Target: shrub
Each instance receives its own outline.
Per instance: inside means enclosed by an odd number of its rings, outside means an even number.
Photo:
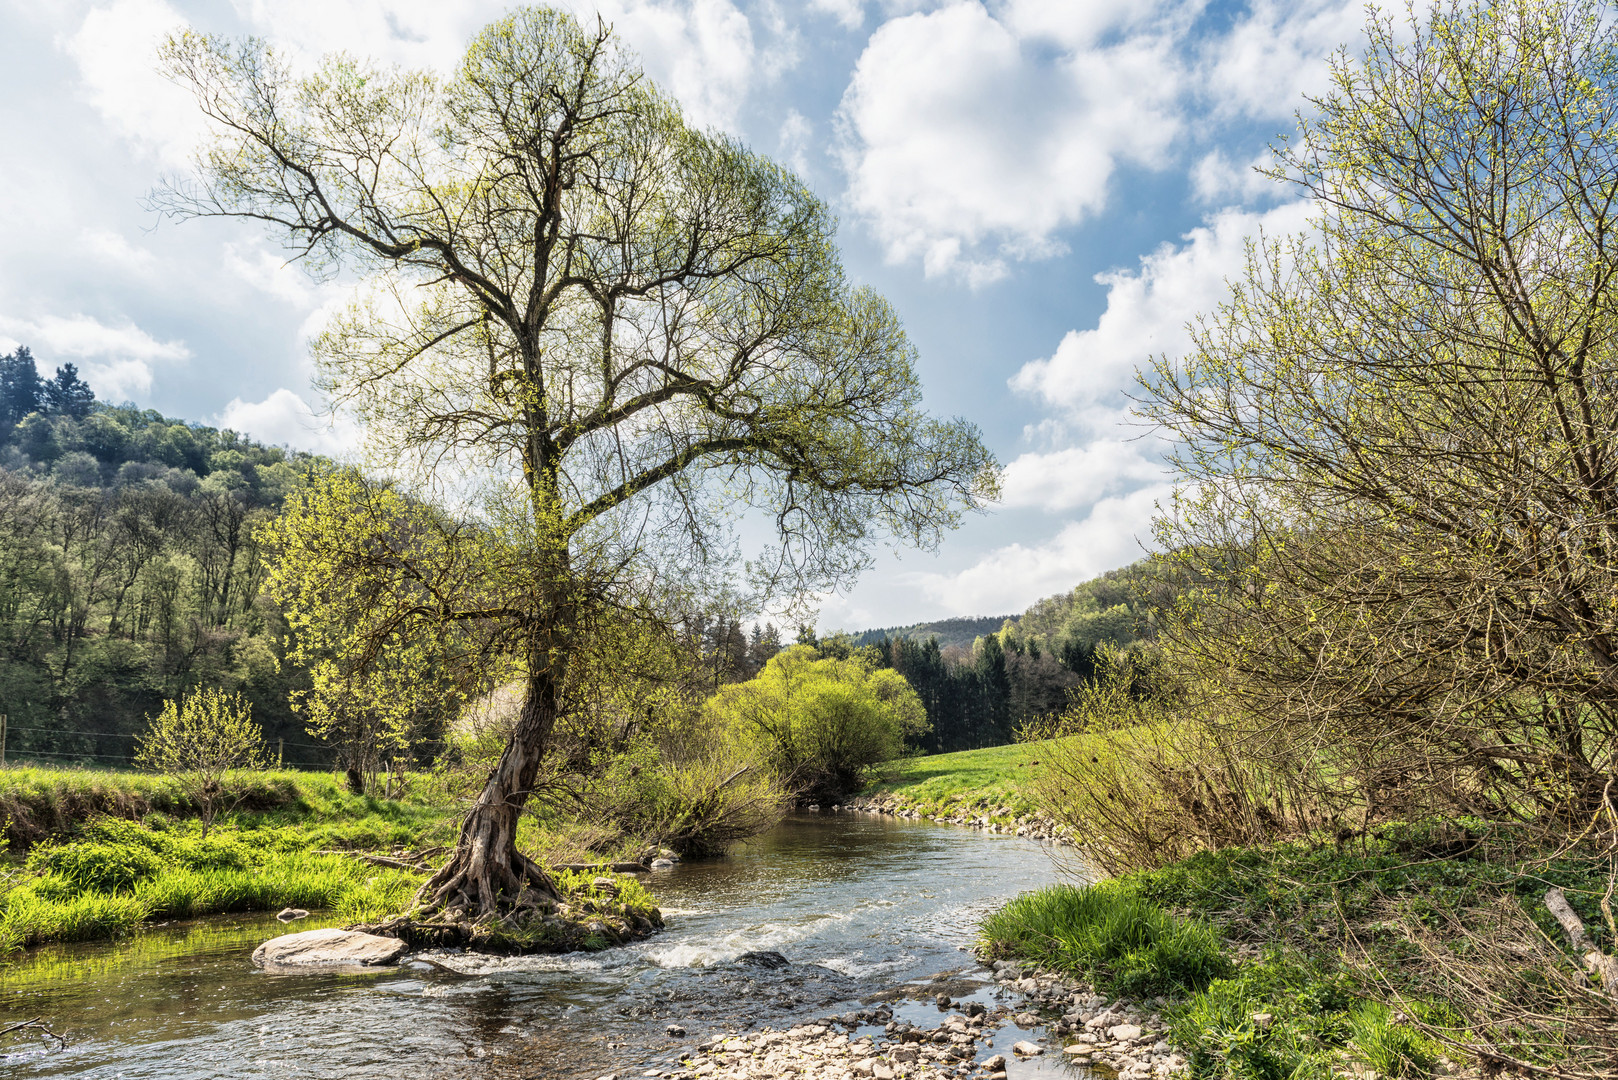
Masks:
[[[1253,732],[1240,737],[1229,725],[1216,727],[1208,722],[1217,703],[1195,687],[1179,686],[1170,693],[1159,680],[1142,680],[1132,664],[1104,645],[1097,653],[1097,679],[1074,691],[1068,711],[1023,727],[1020,739],[1041,740],[1040,765],[1029,782],[1033,800],[1065,827],[1093,863],[1112,873],[1162,866],[1201,851],[1285,840],[1336,824],[1342,808],[1323,807],[1313,778],[1319,767],[1309,752],[1276,744]]]
[[[217,688],[202,688],[178,701],[168,699],[159,715],[151,720],[147,733],[137,741],[136,764],[174,775],[199,811],[205,835],[227,799],[223,781],[228,770],[262,767],[267,758],[260,727],[251,718],[250,708],[240,694],[229,695]]]
[[[873,669],[860,659],[823,659],[809,646],[794,646],[774,656],[755,679],[724,687],[705,705],[705,714],[719,727],[753,743],[781,781],[801,797],[832,800],[859,789],[866,767],[901,756],[907,740],[927,731],[928,724],[922,702],[900,674],[890,669]]]
[[[651,753],[619,759],[584,795],[584,819],[610,824],[619,834],[690,856],[720,855],[739,841],[763,832],[779,821],[791,797],[775,778],[732,741],[712,738],[700,748],[685,746],[690,756],[682,760],[661,759]]]

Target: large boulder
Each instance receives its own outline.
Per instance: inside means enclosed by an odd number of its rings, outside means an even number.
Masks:
[[[324,967],[373,967],[395,963],[408,949],[407,943],[399,939],[334,928],[327,928],[280,936],[263,943],[253,953],[252,960],[256,965],[269,969]]]

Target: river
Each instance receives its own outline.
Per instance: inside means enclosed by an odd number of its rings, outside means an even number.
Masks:
[[[40,1043],[8,1041],[0,1070],[10,1077],[177,1078],[417,1078],[590,1077],[612,1072],[642,1076],[708,1035],[854,1010],[861,999],[901,987],[912,999],[898,1008],[920,1012],[940,984],[923,981],[944,972],[973,973],[968,953],[979,917],[1011,896],[1062,877],[1048,846],[1023,839],[864,814],[797,814],[726,858],[686,863],[650,879],[668,928],[645,942],[603,953],[517,958],[443,957],[470,973],[457,975],[417,965],[362,975],[268,975],[253,969],[249,957],[256,944],[286,930],[267,916],[233,916],[155,928],[126,943],[42,948],[0,970],[0,1018],[43,1017],[69,1040],[64,1051]],[[775,970],[742,958],[759,949],[778,951],[792,962]],[[687,1029],[683,1038],[665,1034],[669,1024]],[[311,918],[295,930],[328,924]]]

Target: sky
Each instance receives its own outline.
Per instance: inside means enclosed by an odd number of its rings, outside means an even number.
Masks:
[[[696,125],[729,133],[793,169],[835,210],[846,270],[893,302],[915,344],[928,410],[975,421],[1004,467],[1002,502],[945,537],[934,552],[879,550],[875,565],[849,593],[824,598],[819,626],[853,630],[964,615],[1008,615],[1148,551],[1154,509],[1172,490],[1161,439],[1130,412],[1135,373],[1151,356],[1184,351],[1187,322],[1221,301],[1252,237],[1302,230],[1308,210],[1292,190],[1253,173],[1326,83],[1330,53],[1362,41],[1363,5],[1335,0],[1223,3],[1134,0],[608,0],[558,5],[611,24]],[[343,303],[345,285],[312,281],[251,224],[215,220],[169,223],[142,203],[159,179],[185,172],[202,123],[189,97],[154,73],[156,42],[177,28],[266,38],[296,59],[338,50],[413,67],[452,68],[470,36],[508,6],[471,0],[0,0],[0,353],[26,343],[46,372],[73,361],[100,398],[241,431],[259,440],[342,456],[355,443],[353,428],[327,420],[311,382],[307,341]]]

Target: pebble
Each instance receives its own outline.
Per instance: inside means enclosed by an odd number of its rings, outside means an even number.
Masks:
[[[711,1035],[672,1064],[657,1063],[656,1077],[673,1080],[1006,1080],[1008,1053],[994,1053],[975,1063],[978,1052],[988,1053],[997,1030],[1011,1024],[1044,1037],[1020,1039],[1010,1047],[1010,1056],[1025,1061],[1054,1051],[1074,1066],[1114,1070],[1121,1080],[1178,1080],[1186,1074],[1187,1064],[1156,1031],[1163,1030],[1155,1012],[1143,1002],[1111,1001],[1086,987],[1012,960],[993,964],[997,998],[1019,993],[1021,1001],[985,1007],[981,1002],[952,1001],[945,993],[921,999],[960,1010],[941,1018],[935,1027],[918,1027],[895,1020],[891,1008],[876,1008],[800,1023],[784,1031],[766,1029],[742,1034]],[[831,1026],[835,1023],[845,1029],[871,1022],[887,1025],[878,1033],[853,1039]],[[1079,1030],[1072,1045],[1062,1046],[1058,1024]],[[1064,1019],[1046,1024],[1035,1009]],[[680,1024],[666,1028],[671,1036]]]

